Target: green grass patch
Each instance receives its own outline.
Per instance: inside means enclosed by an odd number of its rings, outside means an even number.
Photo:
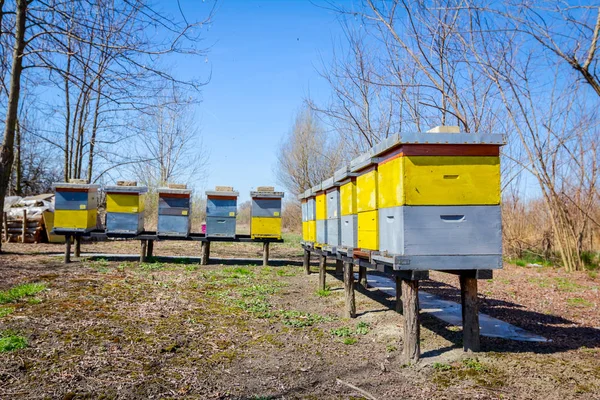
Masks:
[[[19,335],[12,331],[5,331],[0,333],[0,353],[7,352],[19,349],[27,348],[27,340],[23,337]]]
[[[448,364],[439,362],[434,362],[432,366],[433,369],[440,371],[448,371],[452,369],[452,366]]]
[[[5,291],[0,291],[0,304],[5,304],[17,301],[25,297],[33,296],[38,293],[46,289],[46,285],[42,283],[27,283],[25,284],[18,285]]]
[[[331,291],[330,287],[326,287],[325,289],[321,289],[317,290],[316,294],[320,297],[327,297],[331,295]]]
[[[249,287],[243,288],[239,290],[239,294],[243,297],[258,296],[263,297],[267,295],[271,295],[277,292],[278,289],[273,285],[256,284]]]
[[[146,263],[141,263],[139,264],[139,268],[144,271],[156,271],[164,269],[165,265],[164,263],[156,262],[144,262]]]
[[[109,266],[109,262],[107,259],[103,258],[97,258],[99,259],[91,260],[87,261],[85,265],[89,268],[90,268],[99,273],[108,273],[110,270]]]
[[[561,291],[569,292],[573,292],[578,290],[582,288],[582,286],[575,283],[569,280],[568,278],[556,277],[555,280],[557,289]]]
[[[366,335],[369,331],[369,324],[368,323],[360,321],[353,330],[352,328],[347,326],[333,329],[329,332],[334,336],[345,338],[353,338],[357,340],[356,335]]]
[[[335,336],[340,337],[348,337],[352,335],[354,333],[353,332],[352,328],[348,327],[343,327],[339,328],[336,328],[331,330],[330,333]]]
[[[276,272],[277,276],[282,277],[292,277],[297,275],[297,273],[293,269],[285,267],[281,268],[278,268]]]
[[[0,318],[4,317],[13,313],[16,310],[12,307],[0,307]]]
[[[482,372],[486,371],[486,367],[476,359],[468,358],[464,360],[463,359],[463,363],[467,368],[477,372]]]
[[[285,244],[291,247],[300,246],[300,244],[302,240],[302,235],[297,233],[287,232],[289,233],[282,233],[282,239],[284,240]]]
[[[589,270],[588,269],[587,274],[592,280],[595,280],[598,276],[598,272],[596,271]]]
[[[530,264],[537,264],[543,266],[554,266],[554,261],[546,259],[535,253],[525,251],[521,257],[510,259],[507,261],[521,267],[525,267]]]
[[[583,308],[592,307],[593,305],[594,304],[582,298],[570,298],[568,299],[567,300],[567,304],[570,306],[575,307],[579,307]]]
[[[353,337],[347,337],[343,339],[342,343],[346,345],[351,345],[355,344],[358,340],[357,338]]]
[[[533,278],[528,278],[528,282],[536,285],[541,288],[546,288],[550,286],[550,284],[547,278],[542,277],[538,278],[535,278],[531,277]]]
[[[332,321],[332,318],[327,317],[298,311],[282,311],[281,313],[282,323],[287,326],[298,328],[312,326],[319,323]]]

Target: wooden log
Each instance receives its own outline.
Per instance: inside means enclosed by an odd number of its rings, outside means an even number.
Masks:
[[[319,289],[321,290],[325,290],[326,288],[326,256],[320,254],[319,259]]]
[[[343,262],[344,278],[345,302],[345,318],[356,318],[355,290],[354,292],[354,278],[353,263],[349,262]]]
[[[460,279],[462,311],[463,333],[463,350],[466,352],[476,352],[480,351],[480,331],[478,309],[478,302],[477,293],[478,289],[475,274],[471,271],[466,271],[461,273]]]
[[[9,239],[8,234],[8,214],[9,213],[5,212],[3,214],[3,222],[4,240],[6,242],[8,242]]]
[[[311,271],[310,270],[310,251],[309,251],[305,249],[304,251],[303,264],[306,274],[306,275],[310,275]]]
[[[74,254],[75,257],[80,257],[81,251],[81,236],[79,235],[75,235],[74,242],[75,245]]]
[[[264,242],[263,245],[263,266],[268,266],[269,254],[269,242]]]
[[[401,313],[403,312],[402,299],[402,280],[399,276],[395,276],[396,289],[396,293],[395,304],[396,312]]]
[[[142,263],[142,262],[146,262],[147,258],[147,240],[140,240],[140,246],[141,244],[140,251],[140,258],[139,262]]]
[[[70,259],[71,251],[71,235],[65,235],[65,248],[64,263],[67,264],[71,262],[71,257]]]
[[[344,272],[344,268],[343,261],[338,259],[337,261],[336,259],[336,267],[335,274],[338,276],[342,276]]]
[[[22,231],[21,236],[22,234],[21,242],[24,243],[26,242],[27,226],[27,210],[25,209],[23,209],[23,216],[22,227]]]
[[[419,312],[418,289],[418,280],[406,280],[402,279],[402,296],[404,323],[404,339],[403,358],[405,363],[416,363],[420,357],[420,335]]]
[[[359,283],[363,288],[367,289],[367,271],[366,267],[363,266],[359,266]]]
[[[208,265],[210,257],[210,242],[208,241],[204,241],[201,245],[201,265]]]
[[[147,258],[149,259],[154,256],[153,255],[154,240],[148,240],[147,247]]]

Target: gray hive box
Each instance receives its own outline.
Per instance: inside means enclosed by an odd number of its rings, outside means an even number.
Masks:
[[[327,244],[331,246],[339,246],[341,243],[341,224],[340,199],[339,184],[333,177],[326,180],[322,183],[322,188],[326,194],[326,206],[327,218],[326,231],[327,229],[326,238]]]
[[[206,237],[218,237],[235,238],[236,230],[237,200],[239,193],[235,191],[230,187],[222,187],[223,190],[207,191],[206,226]]]
[[[157,232],[158,236],[166,236],[185,237],[189,236],[190,230],[191,200],[191,195],[192,191],[189,189],[159,188],[158,191],[159,200],[158,217],[158,225]]]
[[[148,190],[147,187],[140,187],[133,185],[118,185],[116,186],[106,186],[104,190],[106,194],[106,200],[107,204],[106,211],[106,231],[108,235],[130,235],[134,236],[140,233],[144,230],[145,198],[145,194]]]

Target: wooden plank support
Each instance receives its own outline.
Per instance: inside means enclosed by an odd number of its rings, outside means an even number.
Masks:
[[[269,254],[269,242],[264,242],[263,245],[263,266],[268,266]]]
[[[396,312],[400,313],[400,315],[403,311],[402,302],[402,280],[400,276],[395,276],[396,291],[395,306]]]
[[[144,239],[140,240],[140,259],[139,261],[140,263],[148,261],[147,260],[147,243],[148,241]]]
[[[338,276],[343,276],[344,270],[344,264],[342,260],[340,259],[336,259],[336,269],[335,274]]]
[[[75,235],[74,238],[75,249],[74,250],[74,256],[78,258],[80,257],[81,251],[81,236],[79,235]]]
[[[477,292],[478,290],[476,274],[472,271],[463,271],[460,275],[461,300],[462,306],[463,338],[463,350],[466,352],[476,352],[480,351],[480,330],[478,310],[478,303]]]
[[[71,235],[65,235],[65,246],[64,263],[67,264],[71,262],[71,257],[70,259],[71,251]]]
[[[310,275],[311,271],[310,270],[310,251],[309,251],[306,249],[304,249],[303,265],[306,273],[306,275]]]
[[[26,243],[27,222],[27,211],[25,208],[23,211],[23,215],[22,234],[21,241],[22,243]]]
[[[201,265],[208,265],[210,257],[210,242],[208,241],[203,241],[201,245]]]
[[[345,318],[355,318],[356,316],[355,291],[354,288],[354,279],[353,262],[343,262],[344,276],[345,303]]]
[[[153,257],[153,254],[154,240],[148,240],[147,243],[147,258],[149,259]]]
[[[367,289],[367,268],[364,266],[359,266],[359,277],[358,275],[359,284],[365,289]]]
[[[320,255],[319,256],[319,289],[321,290],[325,290],[326,288],[326,256],[322,254]]]
[[[403,358],[405,363],[416,363],[420,357],[420,335],[419,312],[418,289],[418,280],[408,280],[402,279],[401,289],[402,291],[402,299],[404,322],[404,337]]]

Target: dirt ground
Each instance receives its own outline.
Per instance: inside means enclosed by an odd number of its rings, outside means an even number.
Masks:
[[[344,303],[342,283],[331,265],[327,279],[331,291],[317,292],[318,274],[305,275],[300,264],[301,249],[298,244],[272,245],[271,258],[291,260],[268,268],[257,265],[262,249],[258,244],[211,244],[212,265],[200,266],[191,257],[199,257],[199,242],[158,242],[154,254],[179,256],[173,263],[82,260],[65,266],[56,254],[63,251],[62,245],[4,244],[6,254],[0,255],[0,291],[22,283],[41,282],[47,286],[41,293],[9,304],[12,312],[0,318],[0,332],[16,332],[26,338],[29,347],[0,354],[0,399],[148,399],[152,398],[201,399],[509,399],[600,399],[600,277],[592,273],[565,273],[557,269],[506,265],[504,270],[496,272],[493,280],[478,282],[482,311],[551,339],[550,343],[526,343],[482,337],[482,352],[470,355],[462,353],[460,328],[450,326],[426,314],[421,314],[422,360],[415,365],[402,365],[402,316],[393,311],[394,300],[377,291],[357,288],[357,319],[349,320],[341,317]],[[430,280],[421,283],[422,289],[455,301],[459,298],[458,277],[433,272]],[[83,244],[83,253],[138,254],[140,242],[108,242]],[[221,257],[242,259],[235,262],[222,262]]]

